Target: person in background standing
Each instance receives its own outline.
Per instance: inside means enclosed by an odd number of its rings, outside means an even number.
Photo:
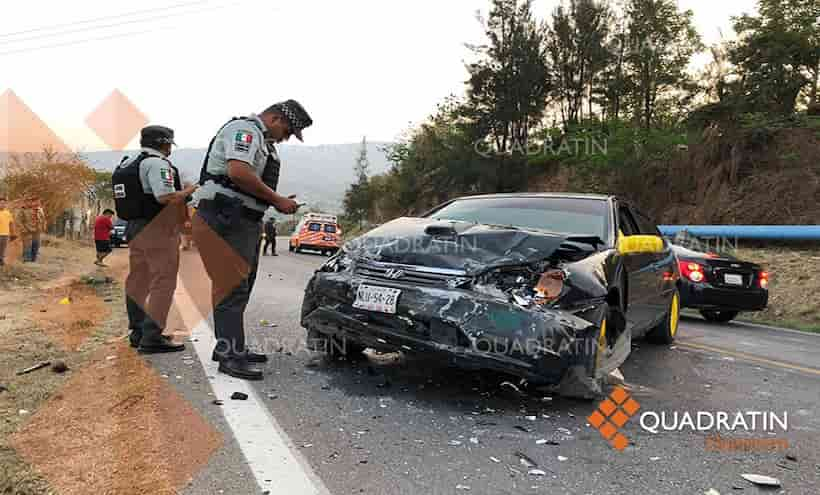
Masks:
[[[263,257],[267,252],[269,247],[271,247],[271,252],[273,256],[279,256],[276,252],[276,224],[275,219],[272,217],[265,222],[264,229],[265,237],[265,241],[263,249]]]
[[[15,225],[14,218],[7,206],[7,202],[5,197],[0,197],[0,266],[4,266],[5,262],[5,253],[8,243],[16,239],[15,232]]]
[[[45,227],[45,216],[39,200],[34,198],[30,198],[26,200],[21,209],[18,217],[23,243],[23,262],[36,262],[39,252],[41,237],[41,233]]]
[[[110,238],[111,232],[113,228],[113,223],[112,219],[114,215],[114,211],[107,209],[102,214],[96,218],[94,228],[94,236],[96,251],[96,258],[95,265],[103,267],[107,266],[103,262],[106,257],[112,253]]]

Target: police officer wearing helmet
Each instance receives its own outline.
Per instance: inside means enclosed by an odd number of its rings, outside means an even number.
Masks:
[[[194,238],[212,284],[214,307],[214,326],[217,344],[212,358],[219,363],[219,371],[241,379],[262,380],[262,372],[252,368],[250,363],[265,363],[268,356],[251,352],[245,347],[244,314],[255,282],[259,258],[262,221],[265,212],[271,205],[281,213],[294,214],[300,206],[291,198],[276,193],[279,178],[280,160],[274,144],[283,142],[293,135],[302,141],[302,130],[312,125],[312,120],[299,102],[288,100],[272,105],[261,113],[231,120],[222,127],[212,141],[203,164],[200,180],[201,187],[197,194],[198,208],[193,224]]]
[[[141,152],[133,159],[125,159],[115,171],[112,179],[118,216],[128,220],[126,235],[129,241],[129,256],[130,268],[126,283],[126,301],[129,320],[130,342],[141,353],[157,353],[184,351],[184,344],[175,343],[163,333],[175,290],[179,265],[180,232],[187,198],[193,193],[197,186],[182,189],[179,173],[168,158],[174,144],[174,130],[161,126],[148,126],[141,130]]]

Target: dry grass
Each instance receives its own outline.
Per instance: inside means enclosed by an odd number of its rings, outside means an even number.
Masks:
[[[127,250],[117,250],[108,262],[111,268],[102,271],[93,265],[93,248],[79,243],[51,239],[44,243],[42,261],[35,264],[14,264],[0,276],[0,383],[9,390],[0,394],[0,490],[0,494],[20,495],[109,493],[126,494],[177,494],[222,443],[221,435],[132,349],[124,338],[127,327],[122,283],[128,267]],[[68,364],[69,372],[60,375],[46,368],[18,377],[15,372],[40,362],[60,360]],[[57,303],[66,296],[70,298],[68,306]]]
[[[799,248],[776,247],[772,248],[742,248],[737,250],[737,255],[742,259],[756,262],[764,266],[771,273],[769,305],[765,311],[743,314],[742,319],[763,324],[769,324],[802,330],[820,332],[820,248]]]
[[[0,362],[0,383],[9,390],[0,394],[0,442],[0,494],[37,495],[54,493],[47,482],[21,458],[9,442],[13,434],[26,423],[42,404],[52,397],[89,358],[93,350],[123,333],[125,326],[119,313],[103,318],[90,318],[87,314],[67,306],[60,307],[65,314],[53,319],[72,333],[82,333],[85,344],[78,352],[69,352],[62,340],[43,331],[44,321],[39,309],[44,306],[56,308],[56,297],[68,289],[59,285],[78,278],[93,269],[93,248],[83,244],[47,238],[43,244],[41,261],[31,264],[14,264],[4,267],[0,275]],[[116,284],[105,284],[81,289],[83,303],[100,309],[104,299],[109,299],[111,305],[124,306],[121,289]],[[71,370],[63,375],[54,373],[48,368],[18,377],[16,372],[39,362],[64,360]],[[19,414],[24,409],[30,414]]]

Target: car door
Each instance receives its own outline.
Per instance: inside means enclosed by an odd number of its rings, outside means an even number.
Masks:
[[[634,337],[640,336],[647,331],[653,320],[655,312],[654,308],[656,293],[658,289],[654,264],[654,256],[647,254],[628,254],[623,256],[623,264],[627,272],[627,312],[625,316]],[[629,236],[642,234],[627,203],[619,202],[617,205],[618,235]]]
[[[669,298],[675,282],[670,279],[675,270],[675,257],[668,242],[664,238],[664,250],[660,253],[646,255],[652,264],[654,276],[654,284],[655,289],[649,300],[650,321],[648,325],[653,326],[658,323],[665,317],[669,307]],[[633,207],[631,208],[642,235],[657,236],[663,238],[654,221],[647,215]]]

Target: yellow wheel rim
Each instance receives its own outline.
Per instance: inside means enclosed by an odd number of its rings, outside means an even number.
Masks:
[[[677,293],[675,293],[672,300],[670,314],[670,334],[673,338],[675,336],[678,328],[679,318],[679,297]]]
[[[606,319],[602,320],[602,321],[597,342],[598,349],[597,356],[597,364],[599,368],[601,363],[606,352],[607,346],[606,323]]]

